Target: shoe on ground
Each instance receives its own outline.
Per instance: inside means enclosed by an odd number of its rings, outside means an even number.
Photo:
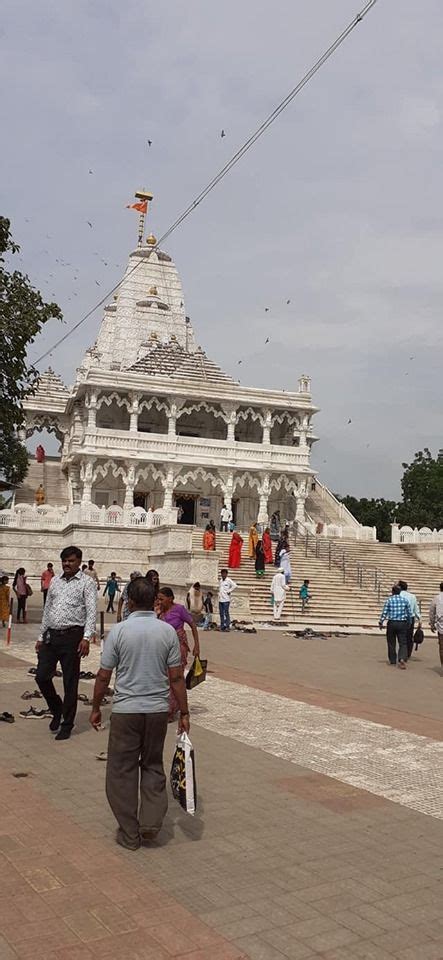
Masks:
[[[60,741],[69,739],[71,735],[71,731],[72,730],[61,727],[55,737],[55,740]]]
[[[49,730],[54,733],[56,733],[59,729],[61,721],[62,715],[61,710],[60,713],[54,714],[51,721],[49,726]]]
[[[140,848],[141,844],[140,840],[136,841],[132,841],[119,829],[116,834],[116,842],[120,845],[126,849],[134,851],[138,850]]]
[[[406,662],[400,660],[398,663],[398,667],[403,670],[406,670],[407,668]]]
[[[157,837],[159,832],[158,830],[151,829],[140,829],[140,836],[143,842],[150,842],[154,841]]]
[[[32,706],[26,711],[20,711],[19,716],[24,719],[46,719],[53,714],[49,711],[44,709],[38,710]]]

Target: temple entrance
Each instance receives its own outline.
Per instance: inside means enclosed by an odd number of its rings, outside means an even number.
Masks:
[[[175,497],[175,505],[178,510],[177,522],[182,524],[189,525],[194,525],[195,521],[196,507],[196,499],[195,495],[189,494],[182,494]]]

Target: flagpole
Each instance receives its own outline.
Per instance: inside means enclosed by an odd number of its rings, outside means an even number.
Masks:
[[[146,204],[145,210],[140,211],[138,227],[138,247],[141,249],[143,242],[146,214],[148,209],[149,203],[153,199],[153,195],[149,192],[143,189],[135,192],[135,198],[145,204]]]

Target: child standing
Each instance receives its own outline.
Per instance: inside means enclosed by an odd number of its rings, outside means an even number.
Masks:
[[[213,611],[213,596],[212,592],[208,591],[203,602],[203,606],[205,611],[205,617],[203,625],[203,630],[207,631],[211,629],[212,625]]]
[[[311,594],[309,592],[309,580],[305,579],[299,591],[299,596],[301,600],[301,611],[303,614],[311,598]]]
[[[6,626],[9,618],[10,598],[10,588],[8,584],[9,578],[5,575],[0,578],[0,618],[2,622],[2,627]]]
[[[114,600],[116,593],[118,590],[118,583],[116,575],[116,572],[111,572],[110,578],[108,579],[102,596],[106,596],[108,593],[108,604],[106,609],[106,613],[115,613],[114,606]]]

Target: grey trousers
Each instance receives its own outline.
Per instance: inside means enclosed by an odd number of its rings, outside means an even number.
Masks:
[[[140,831],[147,830],[156,832],[161,828],[167,809],[166,779],[163,764],[163,751],[168,722],[168,712],[145,714],[133,714],[115,713],[111,714],[106,781],[106,792],[109,803],[124,839],[131,844],[138,843]]]

